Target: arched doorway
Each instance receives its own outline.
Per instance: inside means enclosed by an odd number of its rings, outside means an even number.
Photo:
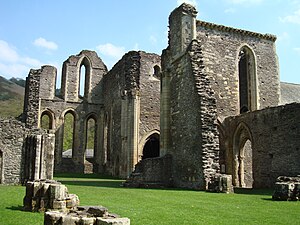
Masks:
[[[158,157],[160,156],[160,151],[159,134],[157,133],[153,133],[147,138],[143,148],[143,152],[142,159],[144,159]]]
[[[255,59],[253,51],[249,48],[249,47],[245,46],[240,49],[239,54],[238,68],[239,82],[239,95],[240,109],[240,113],[244,113],[248,111],[252,111],[257,109],[258,107],[257,100],[256,67]]]
[[[237,127],[233,140],[233,182],[234,186],[239,187],[252,188],[254,180],[253,177],[253,167],[252,162],[253,164],[252,155],[252,138],[250,131],[246,125],[242,123]]]
[[[88,117],[86,121],[86,137],[85,154],[85,158],[84,167],[85,165],[84,173],[92,173],[94,172],[95,156],[95,152],[97,144],[97,138],[96,140],[97,134],[97,128],[96,117],[93,115],[92,115]]]

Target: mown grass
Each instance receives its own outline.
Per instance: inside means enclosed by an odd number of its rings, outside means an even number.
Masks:
[[[171,189],[167,190],[147,189],[134,189],[121,187],[122,180],[118,180],[106,177],[99,177],[94,175],[86,176],[80,176],[60,175],[55,178],[68,186],[69,193],[74,193],[78,195],[82,205],[102,205],[108,208],[110,212],[116,213],[122,216],[130,218],[133,225],[157,225],[164,224],[168,225],[185,224],[189,225],[198,224],[288,224],[299,224],[300,218],[300,202],[276,202],[271,200],[272,190],[238,190],[236,194],[219,194],[195,191]],[[0,224],[43,224],[43,214],[35,213],[31,213],[20,211],[25,190],[24,187],[16,186],[9,187],[5,186],[0,186]]]

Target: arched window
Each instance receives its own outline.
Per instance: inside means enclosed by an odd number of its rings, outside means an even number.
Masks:
[[[63,148],[62,157],[65,158],[72,158],[74,137],[75,118],[73,113],[72,111],[68,111],[65,115],[64,118],[63,131]]]
[[[240,123],[234,135],[233,146],[233,182],[235,186],[240,187],[252,188],[253,182],[253,170],[252,161],[253,163],[252,156],[252,146],[251,135],[250,131],[246,125],[242,123]]]
[[[153,76],[158,79],[160,79],[160,74],[161,70],[159,66],[157,65],[156,64],[153,68]]]
[[[248,111],[252,111],[257,109],[257,99],[256,68],[255,59],[254,55],[252,51],[249,47],[245,46],[244,45],[239,52],[238,72],[239,76],[239,95],[240,109],[240,113],[244,113]]]
[[[90,64],[89,60],[85,57],[84,57],[81,62],[79,69],[79,81],[78,94],[79,98],[81,98],[86,97],[89,91],[89,87],[90,73]]]
[[[143,148],[143,152],[142,159],[158,157],[160,156],[160,150],[159,135],[158,133],[154,133],[147,138]]]
[[[44,129],[53,129],[53,119],[51,113],[47,111],[44,111],[41,116],[41,120],[40,127]]]
[[[80,74],[79,89],[79,98],[83,98],[85,93],[85,83],[86,71],[86,67],[83,65],[81,65],[80,70]]]

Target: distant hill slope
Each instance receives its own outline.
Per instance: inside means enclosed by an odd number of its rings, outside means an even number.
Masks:
[[[18,79],[13,79],[11,81],[4,78],[0,76],[0,116],[3,117],[16,117],[20,115],[22,113],[23,109],[23,105],[25,88],[13,82],[12,81],[16,81],[19,82],[22,80]]]

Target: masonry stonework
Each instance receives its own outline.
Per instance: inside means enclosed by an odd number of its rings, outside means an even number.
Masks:
[[[53,179],[54,148],[54,134],[48,133],[43,130],[37,129],[30,129],[26,128],[24,123],[12,118],[1,118],[0,121],[0,184],[17,184],[24,183],[29,180],[40,179]]]

